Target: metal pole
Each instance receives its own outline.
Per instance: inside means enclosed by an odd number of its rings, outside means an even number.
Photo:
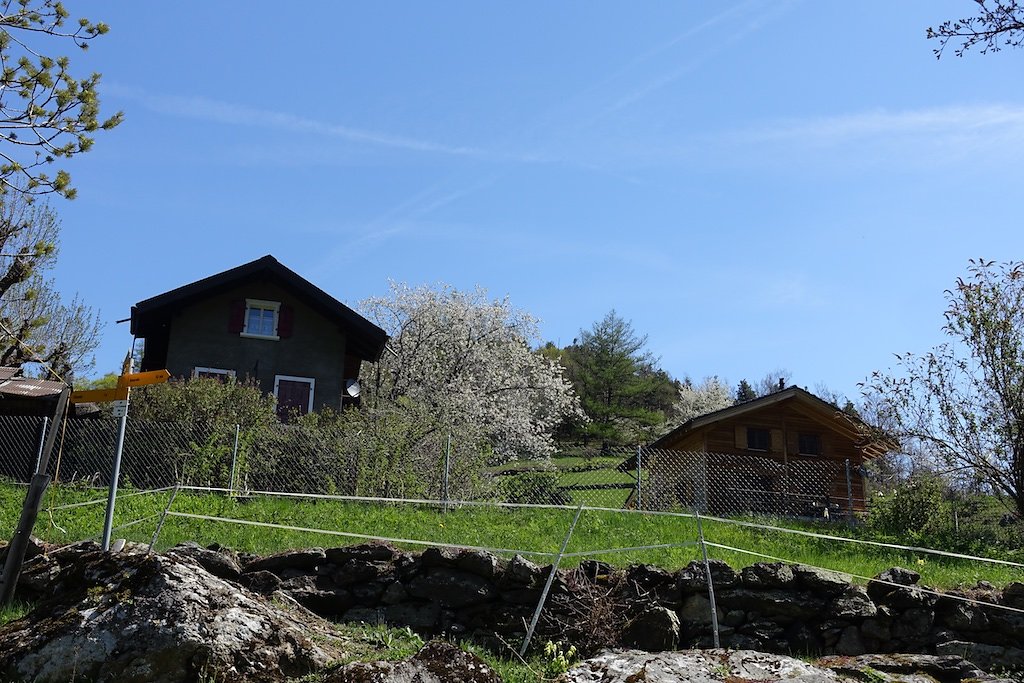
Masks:
[[[229,485],[229,496],[234,496],[234,485],[236,480],[237,462],[240,429],[240,425],[236,424],[232,461]]]
[[[543,590],[534,613],[519,654],[521,658],[525,655],[537,624],[544,605],[554,579],[557,573],[557,570],[582,512],[583,504],[581,503],[578,507],[574,518],[564,539],[558,554],[553,563]]]
[[[130,387],[126,392],[121,414],[110,483],[102,537],[102,549],[108,552],[110,545],[110,538],[121,464],[126,429],[128,409],[130,397]],[[131,373],[133,360],[131,352],[129,352],[123,364],[122,377]],[[121,383],[119,379],[119,388]]]
[[[111,476],[102,537],[102,549],[108,552],[110,545],[110,539],[121,463],[127,422],[127,399],[125,408],[120,420],[113,465]]]
[[[147,552],[151,554],[164,524],[166,518],[179,490],[180,484],[178,484],[174,488],[166,506],[165,507],[153,535]]]
[[[39,473],[46,437],[49,418],[44,416],[39,437],[39,446],[37,452],[37,460],[34,473]]]
[[[447,439],[445,456],[444,461],[442,501],[443,501],[443,512],[447,514],[449,501],[450,468],[451,464],[451,432],[448,433]]]
[[[853,516],[853,501],[852,484],[850,460],[846,458],[845,462],[846,484],[847,486],[848,517],[852,522]]]
[[[713,633],[713,644],[716,649],[720,647],[719,626],[717,616],[717,608],[711,572],[703,530],[700,512],[695,510],[695,514],[697,521],[700,543],[702,552],[708,591]]]
[[[637,471],[636,469],[637,483],[636,510],[642,510],[642,486],[641,488],[642,480],[642,461],[641,463],[642,448],[638,444],[637,451]]]

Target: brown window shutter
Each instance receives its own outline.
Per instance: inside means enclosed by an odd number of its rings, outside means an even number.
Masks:
[[[237,334],[242,332],[244,328],[244,321],[246,306],[244,300],[240,299],[231,300],[230,307],[230,311],[228,327],[228,332],[232,334]]]
[[[283,339],[291,337],[293,333],[294,321],[294,308],[288,305],[282,304],[279,311],[277,334],[279,338]]]
[[[784,449],[783,434],[782,429],[772,429],[770,432],[770,437],[771,439],[770,444],[772,453],[782,453]]]
[[[745,449],[748,445],[747,440],[747,430],[745,426],[735,426],[735,444],[736,448],[741,448]]]

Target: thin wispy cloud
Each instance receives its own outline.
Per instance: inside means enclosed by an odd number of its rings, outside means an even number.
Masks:
[[[719,53],[752,34],[760,30],[772,20],[790,9],[796,0],[782,3],[771,3],[765,11],[759,11],[765,6],[761,3],[748,1],[728,9],[691,28],[655,49],[630,62],[630,66],[646,61],[699,35],[739,17],[747,17],[744,21],[737,22],[739,28],[714,42],[712,47],[690,56],[683,64],[644,83],[632,90],[622,95],[605,110],[605,114],[617,111],[635,103],[678,80],[701,65],[714,55]]]
[[[737,135],[746,141],[783,142],[798,140],[818,144],[841,144],[866,139],[892,136],[950,134],[956,135],[1020,133],[1024,131],[1024,107],[1004,105],[977,105],[973,106],[952,106],[893,112],[884,110],[875,110],[822,118],[782,121],[741,132]]]
[[[203,97],[153,94],[141,89],[112,84],[105,84],[105,93],[135,101],[149,109],[162,114],[225,124],[269,128],[295,133],[305,133],[341,139],[362,144],[381,146],[410,151],[460,156],[489,156],[488,151],[475,147],[446,144],[307,118],[288,113],[225,102]]]

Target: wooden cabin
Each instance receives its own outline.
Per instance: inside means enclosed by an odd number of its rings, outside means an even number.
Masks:
[[[691,419],[654,442],[645,449],[651,489],[661,496],[662,506],[670,499],[676,506],[701,508],[713,514],[748,511],[781,514],[829,516],[833,514],[865,511],[866,490],[863,463],[888,451],[889,445],[874,438],[862,421],[799,387],[789,387],[778,392]]]

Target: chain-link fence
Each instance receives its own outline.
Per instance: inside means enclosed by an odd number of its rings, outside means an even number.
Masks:
[[[128,418],[120,483],[140,488],[155,488],[179,483],[243,494],[251,491],[320,494],[445,501],[486,501],[654,510],[694,510],[717,515],[741,513],[826,517],[865,510],[863,477],[849,462],[802,459],[781,460],[750,454],[738,455],[629,448],[598,454],[519,460],[493,467],[477,449],[447,439],[438,453],[375,451],[359,444],[359,434],[283,424],[250,428],[240,425],[148,422]],[[118,428],[117,419],[69,420],[56,426],[60,430],[48,469],[55,482],[83,481],[102,486],[108,485]],[[36,466],[46,418],[0,417],[0,476],[27,482]]]

